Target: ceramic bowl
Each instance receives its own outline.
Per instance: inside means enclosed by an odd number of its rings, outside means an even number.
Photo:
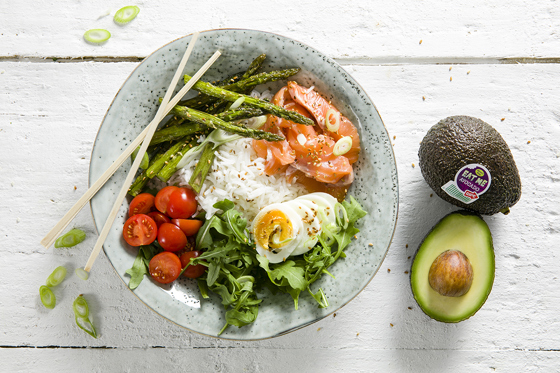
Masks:
[[[334,105],[358,127],[362,146],[360,158],[355,167],[355,180],[348,193],[356,198],[369,214],[358,224],[361,231],[346,250],[347,257],[336,262],[329,270],[337,280],[325,275],[313,285],[313,289],[323,288],[330,304],[328,308],[320,309],[308,294],[302,294],[297,311],[289,295],[264,293],[257,320],[254,324],[240,328],[230,327],[219,337],[227,339],[256,340],[279,336],[313,323],[331,314],[349,302],[368,285],[378,270],[389,248],[396,224],[398,208],[398,186],[396,165],[390,139],[376,107],[359,84],[336,62],[309,46],[286,37],[262,31],[235,29],[202,31],[185,70],[191,77],[218,48],[223,54],[202,79],[209,81],[220,79],[246,69],[252,60],[261,53],[268,54],[263,70],[299,67],[303,70],[292,79],[306,86],[313,86],[332,101]],[[100,127],[92,152],[89,176],[90,185],[96,180],[155,116],[158,97],[163,97],[191,37],[188,35],[163,46],[145,59],[128,77],[112,102]],[[205,300],[201,298],[195,280],[181,279],[169,286],[158,285],[147,277],[133,292],[143,303],[165,318],[194,332],[215,337],[225,323],[224,310],[217,295]],[[122,228],[127,216],[127,202],[121,208],[103,247],[106,255],[122,280],[128,285],[129,277],[124,272],[132,265],[138,250],[127,245],[122,238]],[[97,229],[101,230],[131,164],[128,160],[91,201],[92,212]]]

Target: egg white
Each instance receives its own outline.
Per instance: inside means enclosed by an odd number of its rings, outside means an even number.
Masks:
[[[252,228],[253,235],[257,238],[257,225],[264,219],[266,219],[266,214],[270,211],[278,210],[285,214],[290,221],[292,228],[292,233],[291,240],[287,242],[279,248],[276,248],[274,252],[265,248],[255,238],[256,248],[257,252],[268,259],[270,263],[278,263],[283,261],[291,255],[294,250],[302,244],[303,234],[303,224],[300,215],[295,212],[292,207],[285,203],[276,203],[263,208],[257,215],[253,221]]]
[[[321,231],[321,225],[319,224],[319,220],[316,213],[302,202],[297,200],[286,202],[284,203],[288,205],[299,215],[303,225],[302,236],[303,236],[301,244],[291,253],[291,256],[295,256],[303,254],[313,248],[316,244]]]

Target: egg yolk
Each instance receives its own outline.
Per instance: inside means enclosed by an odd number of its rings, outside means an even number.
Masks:
[[[274,249],[281,249],[286,243],[290,241],[293,236],[293,229],[291,221],[288,218],[281,210],[270,210],[256,223],[255,235],[257,242],[265,249],[274,253],[278,253],[280,251]]]

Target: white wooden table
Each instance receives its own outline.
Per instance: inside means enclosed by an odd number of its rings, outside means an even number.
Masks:
[[[346,372],[550,372],[560,371],[560,293],[559,266],[560,216],[560,3],[556,0],[464,1],[299,1],[290,3],[213,1],[138,1],[141,11],[137,19],[123,28],[113,24],[112,16],[96,19],[108,9],[114,11],[129,3],[105,1],[27,1],[0,1],[0,206],[0,372],[132,371],[269,372],[299,371]],[[333,316],[286,336],[258,342],[231,342],[196,335],[161,318],[137,300],[118,277],[103,253],[95,266],[95,274],[87,283],[71,275],[57,291],[60,307],[48,311],[39,303],[38,288],[57,265],[65,265],[71,272],[86,261],[96,236],[89,208],[83,210],[73,224],[86,230],[89,238],[76,249],[44,249],[38,242],[86,190],[90,152],[101,120],[123,81],[144,57],[167,42],[194,31],[223,27],[254,28],[278,33],[307,43],[336,59],[363,86],[376,105],[392,137],[399,171],[400,199],[398,226],[387,258],[373,281],[358,297]],[[500,215],[485,218],[493,233],[496,256],[496,279],[489,300],[473,318],[458,324],[442,324],[426,317],[413,300],[408,281],[409,259],[429,228],[454,207],[432,195],[418,168],[417,146],[427,130],[441,118],[459,114],[479,117],[494,126],[509,143],[523,181],[523,197],[508,216]],[[70,304],[79,292],[87,295],[101,337],[96,341],[76,328]],[[102,47],[84,43],[82,33],[89,28],[108,28],[114,36]]]

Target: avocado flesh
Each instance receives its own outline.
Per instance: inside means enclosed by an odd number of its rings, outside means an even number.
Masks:
[[[500,212],[507,214],[510,208],[518,202],[521,196],[521,180],[512,154],[507,144],[498,132],[492,126],[477,118],[466,116],[454,116],[443,119],[430,129],[422,140],[419,151],[419,163],[424,179],[440,198],[459,207],[475,211],[481,214],[490,215]],[[489,189],[479,196],[479,199],[469,204],[464,203],[448,195],[441,187],[448,182],[454,180],[457,172],[465,165],[478,164],[485,166],[491,174],[491,183]]]
[[[494,253],[491,234],[487,224],[477,215],[467,211],[459,211],[448,215],[435,225],[425,238],[417,251],[411,270],[411,285],[414,297],[418,304],[427,315],[436,320],[450,323],[459,322],[472,316],[481,308],[490,293],[493,284],[495,269]],[[435,259],[446,250],[459,250],[468,257],[473,269],[473,281],[469,290],[465,295],[458,297],[450,297],[441,295],[431,288],[428,278],[430,268]]]

